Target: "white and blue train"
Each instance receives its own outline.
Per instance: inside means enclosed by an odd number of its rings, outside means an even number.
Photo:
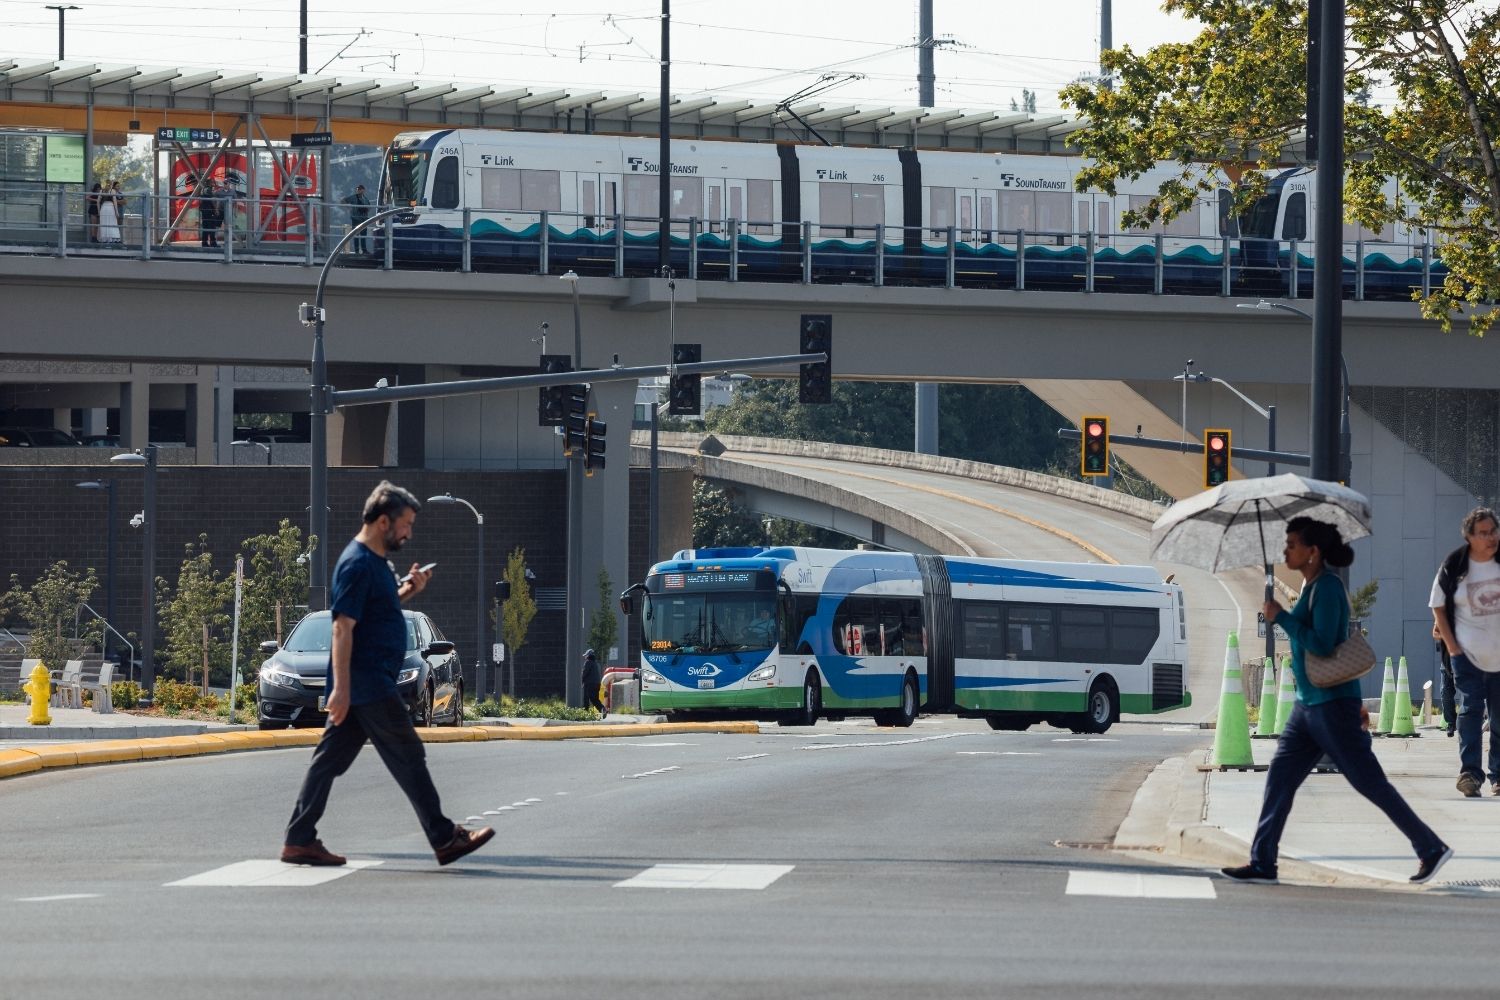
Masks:
[[[1015,287],[1019,261],[1027,288],[1070,290],[1084,287],[1089,252],[1095,288],[1106,291],[1154,291],[1159,239],[1164,292],[1221,292],[1227,236],[1232,291],[1287,293],[1295,276],[1299,296],[1312,288],[1312,171],[1291,169],[1272,179],[1262,199],[1237,217],[1227,176],[1212,197],[1153,231],[1121,231],[1120,214],[1142,205],[1172,171],[1166,166],[1124,186],[1115,196],[1073,190],[1081,159],[1069,156],[674,139],[671,169],[672,259],[683,274],[693,248],[699,276],[799,280],[806,244],[815,281],[871,280],[878,265],[885,281],[919,284],[946,281],[950,235],[956,284]],[[400,133],[387,150],[381,186],[381,204],[411,207],[393,226],[392,253],[401,263],[457,262],[467,218],[471,259],[474,266],[537,269],[544,226],[551,269],[614,274],[618,256],[629,273],[653,273],[658,257],[660,163],[655,138],[474,129]],[[1423,282],[1423,234],[1400,226],[1373,233],[1351,224],[1345,227],[1345,283],[1352,290],[1358,273],[1365,296],[1405,298]]]
[[[869,714],[883,725],[909,726],[921,711],[985,718],[994,729],[1021,730],[1043,721],[1078,732],[1103,733],[1124,713],[1155,713],[1188,706],[1186,619],[1181,589],[1149,567],[1039,562],[881,552],[782,547],[685,550],[651,568],[646,579],[621,594],[622,612],[638,615],[641,632],[641,708],[677,717],[746,715],[808,726],[820,719]]]

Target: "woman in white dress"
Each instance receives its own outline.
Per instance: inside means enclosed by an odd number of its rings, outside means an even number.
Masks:
[[[119,221],[119,202],[112,193],[104,193],[99,200],[99,242],[107,244],[114,243],[121,243],[122,239]]]

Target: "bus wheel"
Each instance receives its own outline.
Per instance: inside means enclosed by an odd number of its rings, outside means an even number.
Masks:
[[[918,712],[918,700],[916,680],[914,674],[908,673],[904,679],[899,706],[890,712],[890,725],[902,728],[910,727],[916,719]]]
[[[813,726],[817,723],[821,710],[821,689],[816,672],[810,670],[805,678],[803,688],[803,702],[801,708],[793,711],[779,720],[781,725]]]
[[[1003,731],[1026,731],[1035,721],[1032,717],[1017,713],[1006,712],[986,716],[986,721],[992,730]]]
[[[1086,711],[1081,719],[1082,727],[1079,731],[1088,733],[1101,734],[1107,731],[1118,717],[1119,702],[1118,691],[1113,681],[1108,678],[1099,678],[1092,686],[1089,693]]]

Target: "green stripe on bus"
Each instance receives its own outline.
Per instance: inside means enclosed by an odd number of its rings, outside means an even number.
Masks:
[[[802,703],[802,691],[800,687],[770,688],[730,691],[707,690],[703,691],[683,691],[663,693],[643,691],[640,698],[641,709],[669,710],[695,708],[774,709],[798,709]]]

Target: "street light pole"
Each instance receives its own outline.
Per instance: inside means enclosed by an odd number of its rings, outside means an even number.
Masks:
[[[75,5],[45,5],[47,9],[56,10],[58,14],[58,61],[62,61],[65,56],[65,16],[67,11],[83,9]]]
[[[142,667],[141,684],[150,693],[154,688],[154,644],[156,625],[154,590],[155,534],[157,509],[157,481],[158,455],[156,446],[149,444],[133,453],[112,456],[111,462],[142,467],[144,476],[143,494],[142,625],[140,637]]]
[[[476,648],[475,671],[475,697],[477,702],[484,697],[485,689],[484,673],[485,669],[485,657],[484,652],[486,631],[485,624],[484,521],[483,515],[468,501],[448,494],[430,497],[426,501],[429,505],[443,506],[459,504],[467,508],[475,517],[477,529],[476,570],[477,585],[476,600],[476,623],[475,642]]]
[[[1347,473],[1341,460],[1336,367],[1342,360],[1342,239],[1344,168],[1344,112],[1345,0],[1311,0],[1319,4],[1321,31],[1318,48],[1319,131],[1314,197],[1316,208],[1313,333],[1311,359],[1310,442],[1311,472],[1314,479],[1337,480]]]
[[[342,250],[357,236],[372,226],[394,216],[410,212],[409,206],[383,210],[352,226],[330,251],[320,272],[313,304],[303,303],[298,308],[301,323],[315,327],[311,371],[310,428],[311,455],[310,470],[309,541],[316,539],[317,547],[326,553],[327,519],[327,416],[332,410],[324,344],[324,324],[326,312],[322,304],[332,265]],[[309,611],[327,610],[327,556],[315,554],[311,559],[309,575]]]
[[[263,442],[247,440],[237,440],[231,442],[232,447],[258,447],[264,451],[266,460],[264,465],[269,466],[272,464],[272,451],[270,445]]]
[[[581,459],[569,459],[567,468],[568,498],[567,517],[567,572],[565,610],[566,619],[564,689],[566,704],[575,707],[581,705],[581,683],[574,665],[581,661],[582,641],[582,531],[583,509],[582,503],[583,471]],[[571,270],[560,277],[570,284],[573,304],[575,370],[584,370],[581,339],[581,313],[579,301],[579,276]]]

